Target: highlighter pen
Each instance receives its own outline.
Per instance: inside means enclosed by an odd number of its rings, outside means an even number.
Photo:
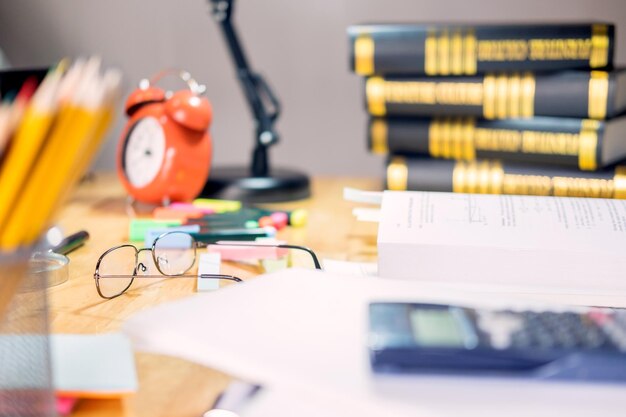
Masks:
[[[257,238],[268,237],[274,237],[277,231],[272,227],[264,227],[266,228],[248,229],[225,229],[213,232],[203,233],[204,232],[196,233],[189,233],[197,240],[206,243],[213,243],[224,240],[237,241],[253,241]]]
[[[304,209],[297,209],[292,211],[278,210],[270,210],[253,207],[246,207],[236,212],[221,213],[187,219],[190,221],[206,221],[210,223],[216,223],[234,219],[243,221],[252,220],[258,221],[261,217],[270,217],[277,213],[285,213],[288,217],[288,224],[295,227],[305,226],[308,216],[308,212]]]
[[[75,250],[83,245],[89,237],[89,232],[83,230],[68,236],[65,238],[57,245],[50,249],[50,251],[56,253],[60,254],[65,255]]]

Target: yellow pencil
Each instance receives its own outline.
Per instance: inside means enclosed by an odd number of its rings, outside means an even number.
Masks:
[[[14,205],[19,196],[31,170],[34,166],[38,154],[52,124],[56,109],[55,95],[60,82],[63,66],[59,66],[48,74],[36,92],[27,108],[13,141],[13,145],[7,154],[0,170],[0,221],[0,232],[5,228]]]
[[[115,106],[119,98],[119,87],[121,83],[121,75],[120,71],[110,70],[104,76],[102,82],[102,96],[101,105],[96,110],[91,134],[84,138],[83,149],[74,162],[73,168],[69,170],[69,177],[64,185],[61,185],[58,197],[50,211],[52,215],[63,202],[92,160],[103,139],[106,132],[113,118]],[[42,229],[46,224],[31,222],[29,227],[30,231],[25,238],[26,241],[33,241],[38,237]]]
[[[20,245],[31,244],[35,241],[45,226],[58,198],[71,175],[75,160],[79,158],[86,145],[85,140],[94,130],[102,93],[98,83],[98,73],[99,62],[93,61],[85,66],[84,72],[73,95],[63,107],[29,179],[14,209],[10,220],[0,236],[0,246],[6,249],[14,249]]]

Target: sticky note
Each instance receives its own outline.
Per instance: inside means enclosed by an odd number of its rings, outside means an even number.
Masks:
[[[146,230],[144,243],[146,247],[151,247],[153,244],[156,238],[167,232],[171,232],[178,231],[188,233],[198,233],[200,230],[200,225],[187,225],[185,226],[178,226],[166,228],[158,228]],[[190,236],[181,233],[170,236],[167,239],[167,245],[176,244],[176,246],[170,246],[178,248],[185,247],[189,248],[192,241]]]
[[[179,220],[164,220],[142,219],[131,219],[129,227],[129,241],[140,241],[144,240],[146,231],[150,229],[154,229],[158,228],[161,229],[173,226],[180,226],[182,222]]]
[[[138,386],[133,353],[130,341],[124,335],[117,333],[83,335],[69,334],[55,334],[50,337],[50,342],[53,383],[56,393],[66,396],[85,398],[115,398],[135,392]]]

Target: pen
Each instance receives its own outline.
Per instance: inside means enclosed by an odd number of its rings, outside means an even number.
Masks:
[[[213,232],[202,233],[204,232],[196,233],[189,233],[197,240],[206,243],[214,243],[222,240],[239,241],[251,241],[261,237],[271,237],[275,236],[276,230],[270,226],[265,228],[249,229],[226,229]]]
[[[59,254],[66,255],[71,252],[80,247],[84,244],[89,237],[89,233],[83,230],[68,236],[65,238],[57,245],[50,249],[50,251]]]

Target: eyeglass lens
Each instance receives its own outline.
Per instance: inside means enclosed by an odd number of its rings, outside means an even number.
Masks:
[[[154,260],[157,267],[162,274],[170,276],[180,275],[184,274],[192,268],[195,262],[196,252],[196,243],[193,237],[187,233],[179,232],[173,232],[162,235],[154,242],[153,251]]]
[[[113,297],[122,293],[134,282],[132,277],[136,267],[137,252],[133,246],[125,245],[114,249],[106,253],[101,259],[98,268],[99,277],[97,283],[101,294],[105,297]]]

